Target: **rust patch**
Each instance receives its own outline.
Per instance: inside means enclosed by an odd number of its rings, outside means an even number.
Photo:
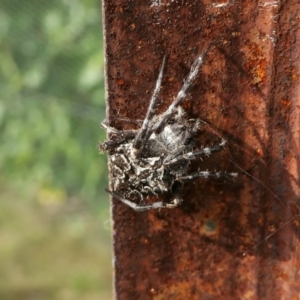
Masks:
[[[299,3],[295,0],[281,4],[277,0],[270,6],[270,1],[259,4],[255,1],[166,1],[111,1],[105,0],[104,5],[104,16],[106,47],[106,71],[108,118],[110,125],[120,129],[137,128],[137,123],[121,121],[125,119],[141,120],[145,115],[163,57],[168,56],[157,113],[164,111],[172,101],[196,56],[202,53],[210,43],[214,43],[195,83],[184,104],[192,117],[201,117],[230,141],[228,152],[203,162],[200,166],[205,169],[240,168],[252,176],[241,175],[235,184],[200,180],[185,186],[183,205],[177,209],[136,213],[121,203],[112,200],[115,273],[115,293],[117,299],[175,299],[300,299],[299,222],[297,218],[288,223],[292,216],[299,213],[299,169],[300,130],[299,75],[300,54]],[[200,137],[202,144],[214,142],[214,136],[205,134]],[[250,248],[275,231],[275,234],[247,253]]]

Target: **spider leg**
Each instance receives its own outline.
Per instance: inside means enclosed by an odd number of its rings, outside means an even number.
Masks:
[[[155,105],[157,101],[159,92],[160,91],[163,74],[163,69],[164,71],[166,57],[164,56],[161,68],[158,77],[154,91],[151,98],[150,102],[145,119],[144,120],[141,128],[134,141],[133,146],[136,150],[142,148],[149,138],[151,134],[150,132],[149,134],[149,125],[155,111]]]
[[[173,208],[179,205],[182,201],[181,199],[175,198],[172,203],[159,202],[155,202],[150,204],[137,204],[133,202],[122,197],[116,193],[107,189],[104,190],[107,192],[115,198],[122,202],[136,211],[144,211],[152,209],[167,208]]]
[[[175,179],[182,182],[185,181],[189,181],[200,178],[206,178],[204,179],[213,178],[219,179],[223,178],[228,179],[236,178],[238,175],[238,173],[219,172],[200,171],[190,174],[191,175],[181,176],[180,176]]]
[[[210,147],[205,147],[202,149],[198,151],[194,152],[193,151],[182,154],[172,158],[168,157],[164,160],[163,164],[166,165],[171,165],[183,160],[193,160],[198,158],[198,156],[204,155],[209,156],[213,153],[216,152],[221,151],[224,146],[225,146],[226,142],[225,138],[224,140],[223,138],[220,143],[217,144]]]
[[[210,44],[207,48],[202,55],[198,56],[192,65],[191,68],[190,72],[187,77],[184,81],[184,83],[181,89],[178,93],[172,104],[169,107],[164,113],[161,119],[155,125],[153,129],[153,130],[156,134],[160,133],[171,116],[172,116],[176,109],[184,99],[186,96],[187,91],[191,88],[198,73],[200,68],[204,61],[204,59],[212,44]]]
[[[121,130],[115,129],[115,128],[108,125],[106,120],[105,120],[101,122],[101,126],[109,133],[118,134],[116,135],[121,135],[121,136],[125,134],[132,135],[132,134],[136,135],[137,130]]]
[[[125,140],[133,139],[136,135],[137,130],[126,130],[122,131],[118,130],[113,127],[109,126],[106,122],[106,120],[104,120],[101,124],[102,127],[110,134],[112,134],[118,136],[117,138],[110,140],[107,141],[103,143],[99,143],[98,146],[98,150],[101,152],[106,151],[117,148],[120,145],[127,141]]]
[[[114,140],[110,140],[103,143],[99,143],[98,146],[99,153],[100,152],[102,152],[114,149],[116,148],[123,143],[127,139],[123,138],[125,139]]]
[[[179,190],[179,186],[181,186],[181,183],[177,181],[176,180],[173,184],[173,188],[172,188],[174,196],[172,202],[171,200],[172,208],[173,208],[180,205],[183,201],[183,200],[180,194]]]
[[[111,140],[106,141],[103,143],[99,143],[98,145],[98,149],[101,153],[102,152],[114,149],[116,148],[127,141],[127,140],[132,139],[134,138],[136,134],[133,132],[130,131],[126,132],[126,131],[119,134],[121,135],[119,138]]]

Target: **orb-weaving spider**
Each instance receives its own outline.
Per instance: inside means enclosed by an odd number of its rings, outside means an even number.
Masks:
[[[225,139],[210,147],[202,147],[194,152],[192,138],[197,132],[201,119],[189,119],[180,105],[186,96],[187,92],[191,87],[198,73],[208,49],[201,56],[197,57],[192,65],[189,73],[175,99],[165,112],[160,115],[155,115],[155,108],[161,86],[165,62],[164,56],[154,91],[151,98],[147,113],[140,129],[121,131],[109,126],[105,121],[101,124],[110,135],[109,140],[99,144],[99,151],[108,151],[110,155],[110,163],[112,191],[106,190],[115,198],[121,201],[137,211],[161,208],[173,208],[183,203],[179,192],[179,188],[182,182],[193,180],[199,178],[231,178],[236,177],[238,173],[199,171],[189,174],[189,162],[221,150],[226,143]],[[135,194],[143,200],[143,195],[156,195],[168,192],[173,193],[173,198],[170,202],[136,203],[130,199]]]

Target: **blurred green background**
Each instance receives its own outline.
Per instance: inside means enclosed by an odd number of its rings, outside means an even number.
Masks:
[[[107,183],[106,155],[99,155],[96,147],[99,140],[105,139],[105,132],[98,127],[105,114],[103,71],[103,45],[100,0],[0,0],[0,198],[0,299],[10,300],[65,299],[75,300],[112,299],[111,289],[111,246],[109,204],[108,197],[103,190]]]

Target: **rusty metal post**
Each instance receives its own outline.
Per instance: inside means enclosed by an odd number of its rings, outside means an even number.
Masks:
[[[121,129],[132,128],[137,125],[121,119],[141,120],[145,115],[163,57],[168,56],[157,113],[164,112],[178,91],[194,59],[212,44],[200,73],[184,105],[192,117],[200,117],[229,140],[230,148],[221,155],[208,159],[197,167],[216,169],[236,168],[241,174],[235,183],[198,180],[192,184],[186,184],[183,193],[184,202],[181,207],[171,210],[136,212],[112,199],[113,232],[116,299],[122,300],[173,299],[300,299],[299,225],[297,219],[300,195],[299,185],[300,103],[299,73],[300,65],[300,7],[297,0],[283,1],[222,0],[184,1],[158,0],[104,0],[104,21],[105,27],[108,118],[111,125]],[[203,144],[212,143],[212,137],[204,133]]]

